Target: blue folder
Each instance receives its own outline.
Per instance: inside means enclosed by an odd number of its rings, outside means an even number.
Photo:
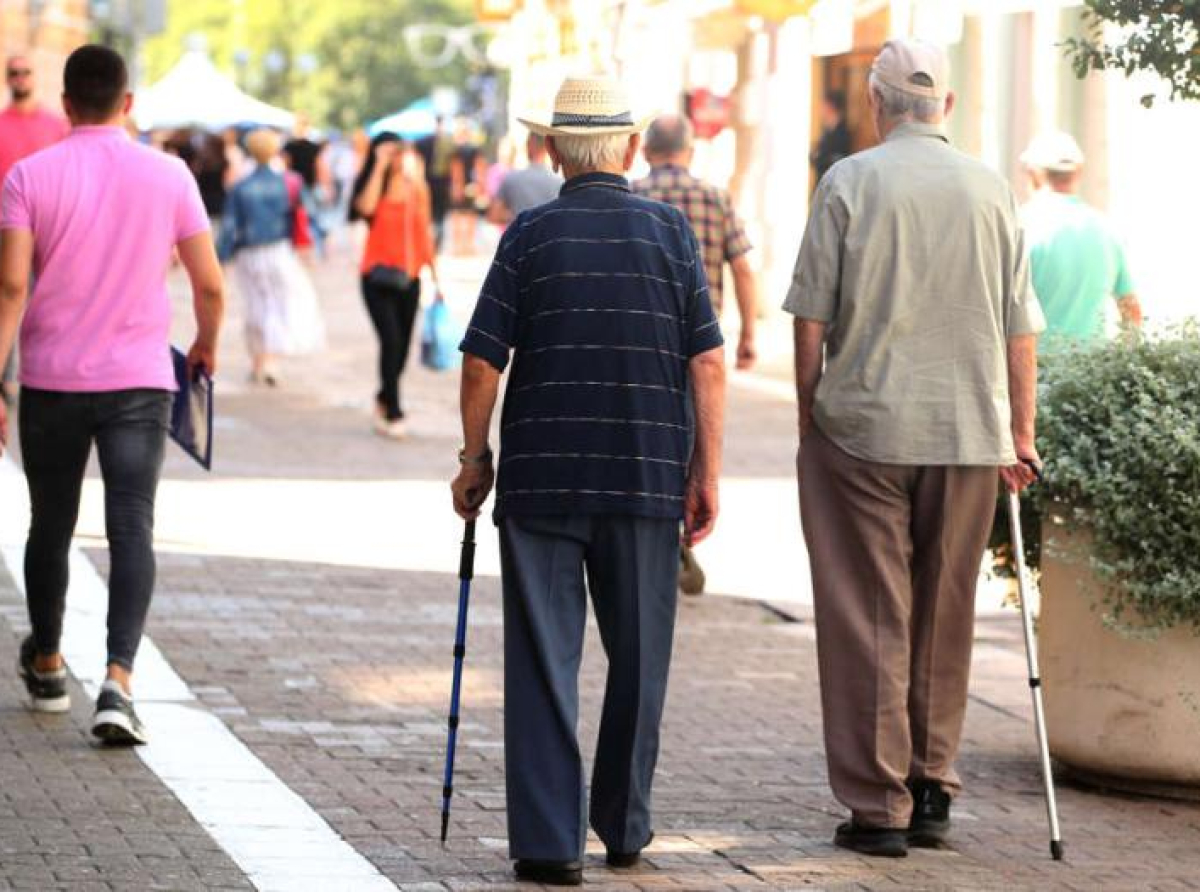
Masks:
[[[169,435],[183,450],[207,470],[211,470],[213,417],[213,383],[211,378],[202,368],[189,375],[185,354],[172,346],[171,352],[177,386],[172,407]]]

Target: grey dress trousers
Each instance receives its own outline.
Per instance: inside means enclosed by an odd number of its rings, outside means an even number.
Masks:
[[[651,785],[659,748],[659,728],[665,699],[675,617],[680,535],[678,520],[600,514],[504,517],[500,523],[504,610],[505,672],[505,738],[509,845],[512,858],[568,861],[582,858],[588,821],[587,794],[578,739],[578,681],[590,592],[609,667],[591,786],[590,823],[609,851],[626,852],[643,848],[651,834]]]

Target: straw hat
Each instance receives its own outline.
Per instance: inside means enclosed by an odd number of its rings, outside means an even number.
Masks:
[[[607,74],[565,78],[556,95],[552,118],[548,124],[523,118],[518,119],[533,132],[545,136],[589,136],[631,134],[644,130],[653,119],[653,115],[634,120],[627,92],[619,82]]]

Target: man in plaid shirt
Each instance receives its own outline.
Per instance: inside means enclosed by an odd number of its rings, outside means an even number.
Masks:
[[[632,184],[633,191],[637,194],[678,207],[689,220],[700,246],[705,265],[713,305],[719,317],[722,309],[724,264],[728,263],[733,271],[735,293],[741,319],[736,361],[738,369],[749,369],[755,362],[756,281],[747,257],[751,246],[727,192],[695,178],[688,170],[693,154],[693,129],[686,117],[672,114],[658,117],[645,133],[644,154],[652,169],[649,176]]]
[[[737,369],[749,369],[755,362],[756,280],[747,256],[751,246],[727,192],[694,177],[688,170],[693,154],[693,128],[686,117],[671,114],[658,117],[649,127],[643,140],[644,154],[651,167],[651,175],[632,184],[634,193],[678,207],[690,223],[701,249],[713,307],[718,317],[722,311],[724,267],[727,262],[733,270],[735,292],[741,320],[736,359]],[[704,591],[705,576],[691,549],[685,545],[681,550],[680,588],[685,594],[698,595]]]

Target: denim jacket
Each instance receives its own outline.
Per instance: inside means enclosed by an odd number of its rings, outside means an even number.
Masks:
[[[267,244],[290,239],[292,226],[292,208],[284,176],[264,165],[258,165],[254,171],[236,184],[227,197],[220,237],[219,252],[222,261],[228,261],[239,249]]]

